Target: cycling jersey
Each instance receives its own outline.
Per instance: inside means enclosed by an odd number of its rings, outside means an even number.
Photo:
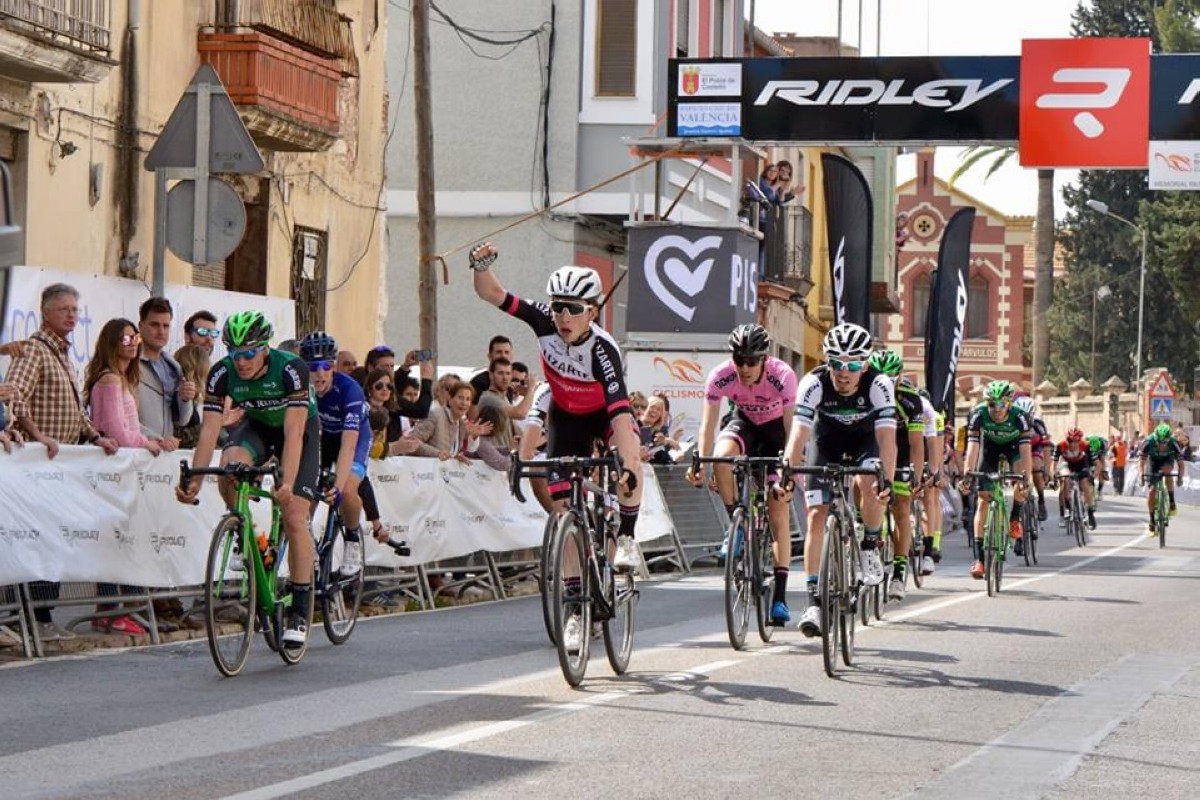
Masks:
[[[1038,416],[1034,416],[1031,420],[1031,448],[1036,451],[1052,447],[1054,443],[1050,436],[1042,418]]]
[[[310,387],[308,366],[298,356],[274,349],[269,349],[265,372],[258,378],[244,379],[239,377],[230,357],[223,358],[212,367],[206,382],[205,410],[223,414],[225,397],[231,397],[234,406],[244,409],[247,418],[271,428],[283,428],[287,408],[307,407],[307,417],[311,419],[317,415],[317,405]]]
[[[973,409],[967,425],[967,434],[968,442],[983,442],[984,446],[992,445],[1004,447],[1013,446],[1029,443],[1031,427],[1028,415],[1016,408],[1010,408],[1003,422],[994,420],[989,413],[987,403],[980,403]]]
[[[706,401],[711,404],[718,404],[722,398],[727,398],[742,418],[756,426],[760,426],[782,417],[785,408],[796,403],[797,381],[795,373],[784,361],[774,357],[767,357],[764,361],[761,376],[755,384],[747,386],[738,379],[737,368],[732,360],[716,367],[709,374],[706,387]]]
[[[360,467],[363,475],[373,438],[367,414],[364,394],[360,385],[346,374],[334,371],[331,385],[326,393],[317,398],[318,412],[322,429],[322,465],[335,465],[339,453],[342,432],[358,431],[359,435],[354,454],[354,464]]]
[[[1084,467],[1089,467],[1097,461],[1096,453],[1086,446],[1080,446],[1073,450],[1067,442],[1063,441],[1056,446],[1053,456],[1053,461],[1055,465],[1061,460],[1067,464],[1073,471],[1078,471]]]
[[[534,332],[537,338],[545,376],[550,387],[554,404],[558,409],[571,415],[586,415],[605,410],[610,418],[631,412],[623,377],[621,352],[610,335],[593,322],[589,333],[581,343],[569,344],[560,337],[548,305],[541,303],[530,303],[508,292],[500,306],[504,312],[525,322]]]
[[[798,400],[794,414],[796,423],[804,428],[816,428],[818,439],[830,434],[845,433],[860,435],[879,429],[894,429],[896,425],[895,391],[889,378],[870,367],[863,373],[856,391],[849,395],[841,395],[835,389],[827,366],[822,365],[810,372],[800,381],[797,391]]]
[[[927,421],[924,416],[924,406],[915,386],[903,378],[895,384],[896,406],[899,424],[897,430],[897,467],[908,467],[912,462],[909,434],[913,432],[920,432],[923,439],[926,435]]]
[[[944,416],[935,410],[930,401],[922,395],[919,395],[921,400],[923,418],[925,423],[924,428],[924,438],[931,438],[944,435]]]
[[[1165,442],[1159,442],[1154,439],[1148,439],[1141,448],[1140,458],[1149,460],[1157,472],[1165,464],[1181,461],[1184,457],[1184,452],[1176,440],[1170,439]]]
[[[526,426],[532,426],[540,428],[544,427],[549,413],[551,400],[551,386],[547,383],[539,383],[535,392],[529,413],[524,421]]]

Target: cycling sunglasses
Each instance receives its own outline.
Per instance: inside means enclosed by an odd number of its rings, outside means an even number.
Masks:
[[[1003,400],[997,401],[989,400],[987,404],[989,409],[994,410],[1006,410],[1011,406],[1011,402]]]
[[[230,357],[234,360],[248,360],[253,358],[258,355],[263,348],[262,344],[257,344],[244,349],[230,351]]]
[[[556,314],[565,314],[568,316],[579,316],[585,314],[589,307],[587,303],[581,302],[557,300],[553,300],[550,304],[551,311]]]
[[[865,369],[867,362],[864,360],[855,360],[845,361],[834,358],[829,358],[827,362],[830,369],[836,371],[840,371],[845,370],[854,373],[859,372]]]
[[[311,372],[334,370],[334,362],[327,360],[318,360],[307,363]]]
[[[193,329],[194,334],[202,337],[217,338],[220,336],[220,330],[217,328],[212,328],[205,326],[198,326]]]
[[[732,358],[734,365],[741,367],[753,367],[757,366],[763,362],[764,358],[763,356],[751,356],[733,355]]]

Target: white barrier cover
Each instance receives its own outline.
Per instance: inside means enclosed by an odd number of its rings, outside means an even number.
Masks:
[[[196,506],[183,506],[173,497],[181,459],[191,459],[189,450],[155,457],[141,449],[123,449],[110,458],[94,447],[64,446],[53,461],[47,460],[44,447],[32,443],[0,459],[0,585],[38,580],[101,581],[156,587],[194,585],[203,581],[211,532],[225,509],[211,477]],[[546,516],[531,496],[523,507],[508,492],[506,476],[477,461],[471,465],[420,458],[398,458],[371,462],[371,475],[383,519],[395,539],[407,539],[414,555],[402,560],[367,536],[367,563],[379,566],[413,565],[463,556],[481,550],[497,552],[540,546]],[[673,527],[652,469],[644,469],[645,490],[637,539],[645,541],[669,534]],[[267,503],[252,504],[258,526],[267,524]],[[326,513],[318,509],[313,527],[323,531]]]

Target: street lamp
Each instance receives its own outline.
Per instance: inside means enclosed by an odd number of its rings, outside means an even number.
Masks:
[[[1141,238],[1141,252],[1138,327],[1136,359],[1135,384],[1140,402],[1140,395],[1142,372],[1142,363],[1144,320],[1147,238],[1145,229],[1129,220],[1110,211],[1108,204],[1096,199],[1087,199],[1086,205],[1093,210],[1103,215],[1110,217],[1129,226],[1138,232]]]
[[[1090,361],[1091,365],[1091,383],[1094,391],[1096,387],[1096,322],[1098,301],[1107,299],[1112,293],[1110,289],[1107,285],[1100,285],[1093,293],[1092,335]]]

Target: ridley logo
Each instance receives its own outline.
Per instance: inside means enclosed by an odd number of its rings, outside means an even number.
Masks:
[[[1132,75],[1132,70],[1125,68],[1064,68],[1056,71],[1051,78],[1057,84],[1101,85],[1103,89],[1097,92],[1043,94],[1036,99],[1037,108],[1076,109],[1106,109],[1116,106]],[[1089,139],[1098,138],[1105,130],[1103,123],[1090,111],[1082,111],[1073,118],[1074,126]]]
[[[875,79],[831,80],[824,83],[818,80],[773,80],[768,82],[755,100],[754,106],[767,105],[775,97],[800,106],[904,106],[917,105],[935,108],[944,108],[949,112],[963,111],[1014,82],[1010,77],[987,83],[979,79],[941,79],[919,83],[906,94],[904,78],[886,81]]]

